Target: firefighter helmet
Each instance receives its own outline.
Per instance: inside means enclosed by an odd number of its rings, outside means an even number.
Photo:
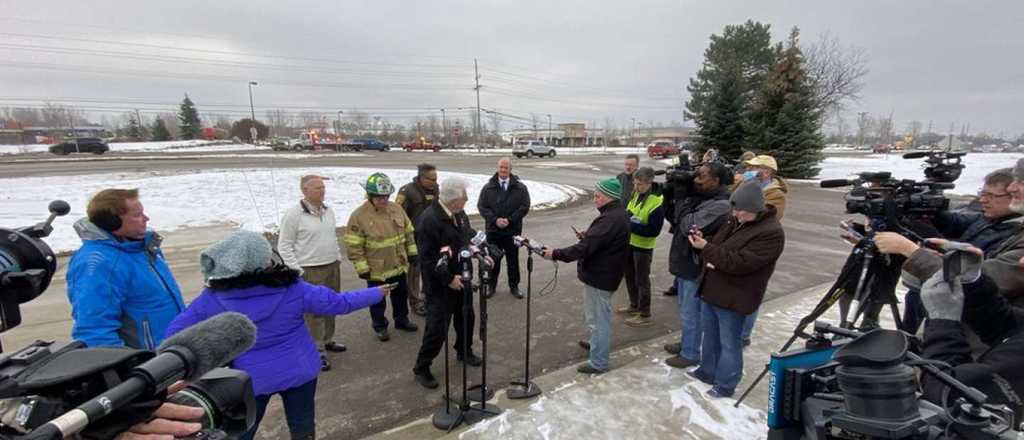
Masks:
[[[388,176],[383,173],[374,173],[368,177],[365,186],[366,193],[370,195],[385,196],[392,194],[394,192],[394,188]]]

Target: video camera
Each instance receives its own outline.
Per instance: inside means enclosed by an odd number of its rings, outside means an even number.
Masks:
[[[884,439],[1004,439],[1017,439],[1012,411],[1005,407],[986,404],[987,395],[960,382],[931,363],[908,351],[908,337],[900,331],[879,329],[864,334],[818,321],[814,327],[814,334],[802,349],[773,354],[769,366],[770,371],[768,420],[769,440]],[[924,400],[917,392],[915,365],[947,386],[956,397],[954,401],[937,403]],[[840,339],[828,339],[829,333]]]
[[[184,364],[191,372],[210,371],[201,377],[193,378],[187,388],[171,396],[166,401],[203,408],[206,414],[200,421],[204,428],[192,438],[215,439],[237,438],[255,422],[255,404],[250,376],[242,371],[205,365],[213,358],[201,356],[186,361],[193,337],[182,351],[170,346],[169,353],[181,351],[181,363],[167,361],[175,355],[122,348],[86,348],[82,342],[58,343],[51,341],[37,341],[12,353],[0,355],[0,439],[15,438],[24,433],[29,438],[58,438],[63,431],[53,431],[54,421],[73,413],[96,398],[124,387],[129,382],[161,381],[155,376],[140,381],[141,376],[152,376],[149,367],[171,376],[184,374],[176,365]],[[47,220],[32,226],[16,228],[0,228],[0,333],[11,329],[23,322],[19,306],[40,296],[49,286],[58,265],[52,249],[41,239],[51,234],[53,219],[68,214],[70,207],[66,201],[56,200],[49,204],[50,215]],[[139,421],[145,421],[163,400],[133,401],[121,409],[109,401],[100,413],[87,415],[85,435],[89,438],[110,438]],[[158,384],[147,390],[160,396],[170,383]],[[51,428],[41,435],[36,428]]]
[[[961,162],[967,152],[930,151],[928,152],[917,152],[907,153],[902,156],[905,159],[910,159],[925,158],[926,165],[924,171],[927,181],[936,182],[952,183],[958,179],[965,165]]]
[[[689,195],[697,170],[702,166],[709,163],[717,162],[722,164],[732,171],[733,165],[729,164],[728,160],[720,156],[717,150],[710,148],[704,155],[700,162],[691,162],[688,151],[683,151],[680,155],[673,159],[673,164],[667,167],[663,170],[656,170],[655,175],[665,175],[665,186],[664,193],[666,197],[680,199]]]

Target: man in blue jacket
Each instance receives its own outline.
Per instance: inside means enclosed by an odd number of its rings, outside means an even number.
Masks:
[[[91,346],[125,346],[138,349],[153,350],[161,343],[167,325],[186,308],[179,289],[159,247],[163,238],[147,228],[148,217],[144,213],[137,189],[105,189],[96,194],[87,205],[87,217],[79,220],[74,226],[84,244],[72,257],[67,272],[67,292],[72,308],[73,327],[72,337]]]

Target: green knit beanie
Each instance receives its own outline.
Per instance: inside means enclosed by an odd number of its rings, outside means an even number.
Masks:
[[[609,197],[616,200],[620,200],[622,195],[622,188],[621,184],[617,178],[612,177],[597,182],[597,189],[604,194]]]

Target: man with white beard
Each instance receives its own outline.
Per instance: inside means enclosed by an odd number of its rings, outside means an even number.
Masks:
[[[1022,276],[1020,263],[1024,257],[1024,223],[1021,223],[1014,234],[988,252],[982,264],[982,273],[993,280],[1000,293],[1017,306],[1024,306],[1024,276]],[[919,248],[917,244],[896,233],[884,232],[876,235],[876,244],[882,253],[903,255],[909,257]],[[1012,199],[1010,207],[1013,212],[1024,214],[1024,159],[1019,159],[1013,169],[1014,181],[1006,188]]]

